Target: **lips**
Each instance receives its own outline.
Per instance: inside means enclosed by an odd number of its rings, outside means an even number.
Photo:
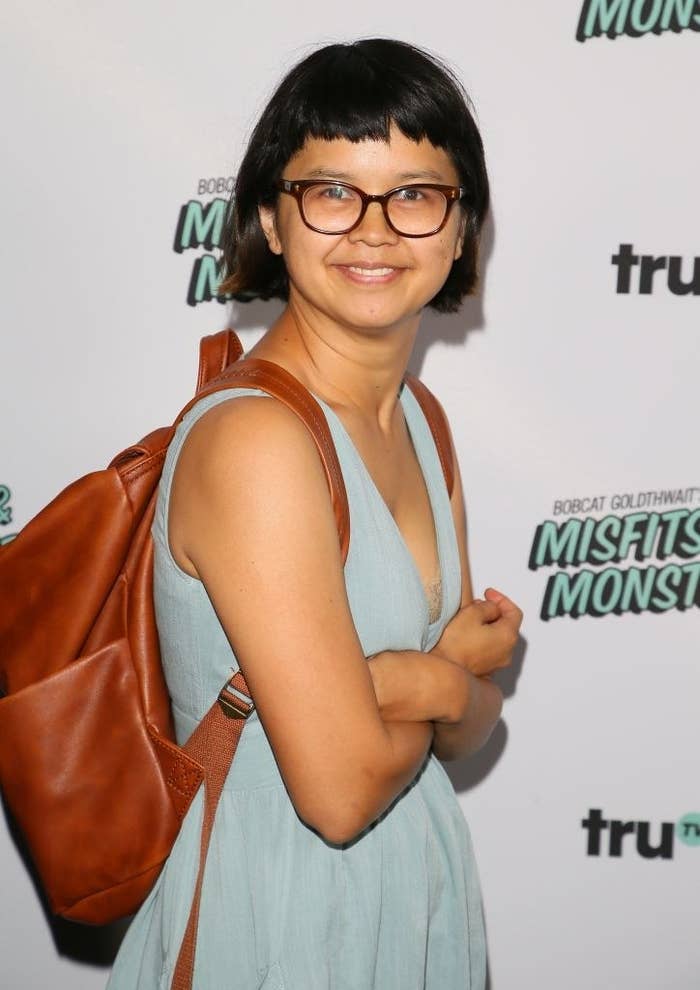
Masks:
[[[391,274],[395,269],[392,267],[369,267],[350,265],[351,266],[346,266],[349,270],[359,275],[378,276]]]
[[[371,285],[383,285],[391,282],[398,277],[404,271],[402,267],[384,264],[377,261],[358,260],[351,263],[335,265],[336,269],[348,279],[358,284]]]

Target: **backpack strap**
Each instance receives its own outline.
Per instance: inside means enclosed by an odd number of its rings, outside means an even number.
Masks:
[[[249,692],[242,674],[239,670],[221,692],[217,700],[201,721],[184,747],[186,753],[204,768],[204,800],[198,871],[189,915],[172,978],[170,990],[193,990],[194,964],[201,897],[206,861],[218,803],[247,718],[254,708],[251,698],[243,701],[234,689],[239,689],[247,697]]]
[[[196,393],[200,393],[207,383],[222,373],[227,366],[239,359],[243,352],[243,347],[237,335],[231,329],[226,329],[217,333],[203,337],[200,342],[199,351],[199,365],[196,389]]]
[[[410,388],[422,409],[432,433],[444,475],[448,493],[451,498],[454,485],[454,467],[448,422],[442,406],[434,395],[420,379],[413,375],[405,374],[405,381]]]

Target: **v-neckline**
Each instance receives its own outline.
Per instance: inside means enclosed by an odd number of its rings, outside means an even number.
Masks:
[[[416,441],[411,422],[411,417],[407,412],[404,402],[404,391],[410,388],[404,380],[399,393],[399,397],[409,437],[416,457],[426,490],[431,510],[441,584],[440,611],[436,619],[430,621],[430,602],[427,590],[424,584],[414,556],[397,522],[373,478],[360,452],[339,416],[326,401],[314,393],[311,393],[334,418],[355,456],[371,488],[387,516],[407,560],[421,594],[427,625],[430,630],[439,623],[444,616],[446,601],[446,587],[437,508],[432,489],[428,480],[424,458]]]

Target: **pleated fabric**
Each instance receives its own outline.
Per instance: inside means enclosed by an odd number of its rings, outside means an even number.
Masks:
[[[217,811],[203,886],[194,978],[195,990],[484,990],[486,975],[486,953],[479,885],[469,830],[450,780],[438,758],[429,754],[411,783],[379,818],[349,843],[331,844],[301,821],[292,804],[256,712],[248,719]],[[432,505],[442,577],[442,611],[433,623],[419,573],[402,535],[337,414],[319,398],[333,436],[348,493],[351,530],[345,577],[351,612],[366,657],[385,649],[430,650],[459,606],[461,592],[459,554],[444,477],[429,427],[413,393],[404,385],[399,397]],[[185,742],[237,662],[202,584],[182,571],[171,556],[167,540],[167,511],[172,475],[183,442],[192,424],[212,406],[240,395],[265,395],[257,389],[235,388],[200,399],[180,424],[166,456],[154,521],[154,599],[164,668],[171,695],[178,742]],[[168,990],[187,919],[197,871],[203,795],[197,794],[164,869],[129,928],[114,965],[107,990]]]

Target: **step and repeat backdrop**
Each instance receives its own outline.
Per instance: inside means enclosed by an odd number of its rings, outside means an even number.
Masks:
[[[435,10],[414,2],[357,0],[349,9],[310,0],[300,8],[219,1],[32,4],[11,0],[3,8],[3,238],[0,543],[5,543],[64,486],[175,415],[194,390],[198,338],[230,324],[249,348],[280,310],[276,303],[235,304],[217,297],[216,264],[225,207],[246,137],[281,73],[320,43],[377,35],[398,37],[437,52],[455,68],[475,103],[492,181],[493,209],[484,233],[481,291],[455,316],[426,315],[411,366],[437,392],[450,416],[463,474],[475,595],[491,584],[513,597],[526,612],[514,666],[500,679],[506,695],[503,717],[485,749],[473,759],[446,764],[476,845],[487,920],[491,990],[692,990],[700,986],[697,910],[700,885],[700,621],[700,468],[697,439],[700,338],[700,141],[696,115],[700,83],[700,0],[558,0],[448,3]],[[0,985],[8,990],[51,986],[79,990],[103,987],[122,928],[86,929],[47,917],[8,821],[0,816]]]

